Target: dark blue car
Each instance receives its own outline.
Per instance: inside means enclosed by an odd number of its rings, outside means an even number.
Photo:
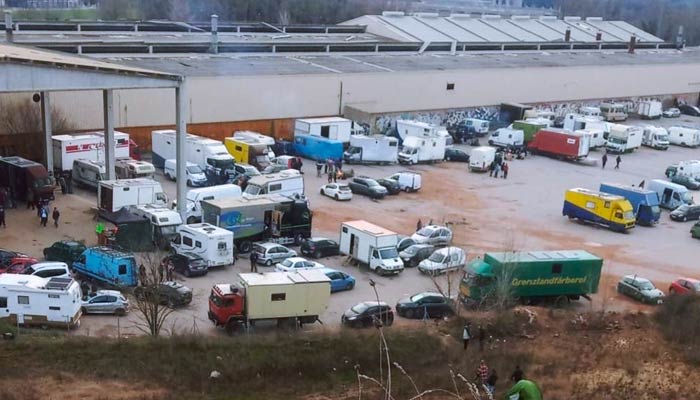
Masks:
[[[355,284],[355,279],[351,276],[343,272],[328,268],[324,268],[322,271],[328,276],[331,281],[331,293],[340,291],[345,290],[350,290],[354,288]]]

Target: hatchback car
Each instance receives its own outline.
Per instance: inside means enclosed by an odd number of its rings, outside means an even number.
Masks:
[[[346,326],[353,327],[366,327],[373,326],[380,322],[383,326],[388,326],[392,325],[394,319],[394,315],[390,306],[384,302],[370,301],[365,301],[355,305],[346,311],[341,318],[341,323]]]
[[[42,277],[43,278],[51,278],[55,277],[62,278],[73,278],[67,264],[62,262],[43,262],[34,264],[25,269],[24,274]]]
[[[679,278],[672,282],[669,288],[669,295],[678,294],[700,294],[700,280],[691,278]]]
[[[655,304],[663,304],[664,293],[655,287],[652,282],[647,279],[636,276],[627,275],[621,278],[617,285],[617,289],[619,293],[630,297],[644,303]]]
[[[680,105],[678,107],[682,114],[693,116],[700,116],[700,108],[690,105]]]
[[[318,237],[306,239],[300,246],[300,250],[303,255],[310,256],[313,258],[318,258],[339,255],[339,244],[335,241],[326,238]]]
[[[275,267],[275,271],[280,272],[288,272],[297,270],[301,270],[316,269],[325,268],[325,266],[319,263],[312,261],[307,260],[301,257],[292,257],[286,259],[280,263],[277,263]]]
[[[413,267],[417,266],[420,262],[428,258],[434,252],[435,248],[433,245],[427,244],[414,244],[405,249],[399,253],[399,255],[403,262],[405,267]]]
[[[129,302],[119,291],[113,290],[100,290],[91,296],[84,296],[82,302],[82,310],[83,314],[114,314],[120,316],[125,315],[129,309]]]
[[[384,178],[379,178],[381,179],[376,179],[377,183],[386,189],[388,194],[391,195],[395,195],[401,192],[401,189],[399,184],[398,181],[392,179]]]
[[[700,190],[700,182],[690,176],[686,175],[681,175],[677,174],[671,178],[671,182],[684,186],[691,190]]]
[[[677,118],[681,116],[681,111],[677,108],[670,108],[662,112],[663,117],[668,118]]]
[[[437,246],[446,246],[452,241],[452,231],[447,227],[435,225],[429,225],[424,227],[412,235],[411,237],[417,244],[431,244]]]
[[[696,220],[700,219],[700,205],[692,205],[684,204],[674,209],[670,214],[670,218],[675,221],[679,221],[684,222],[692,220]]]
[[[192,300],[192,289],[174,281],[165,281],[159,284],[147,286],[138,286],[134,291],[135,296],[141,300],[151,300],[156,301],[160,304],[165,304],[171,308],[188,305]]]
[[[421,292],[409,297],[399,300],[396,305],[396,313],[400,316],[408,318],[441,318],[453,314],[452,301],[448,298],[439,293],[433,292]]]
[[[445,153],[444,160],[448,161],[465,162],[469,162],[470,157],[465,151],[452,147],[447,147]]]
[[[355,285],[355,278],[350,275],[343,272],[339,271],[329,268],[325,268],[321,271],[331,280],[331,293],[339,291],[348,290],[352,290]]]
[[[333,198],[336,200],[352,200],[353,194],[350,188],[347,184],[330,183],[325,185],[321,186],[320,190],[320,194]]]
[[[60,261],[72,265],[73,262],[77,261],[80,256],[87,247],[82,243],[71,240],[65,240],[53,243],[51,246],[43,249],[44,258],[48,261]]]
[[[202,276],[208,273],[207,263],[202,258],[195,254],[190,252],[185,252],[180,254],[173,254],[166,257],[162,260],[164,265],[171,264],[173,265],[174,271],[187,277],[198,276]]]
[[[418,270],[422,273],[430,275],[437,275],[462,268],[466,263],[466,254],[463,249],[456,247],[446,247],[434,251],[432,255],[418,264]]]
[[[269,242],[265,243],[254,244],[252,251],[257,254],[257,263],[267,266],[271,266],[275,263],[281,262],[288,258],[295,257],[297,256],[297,252],[284,246],[274,243]]]

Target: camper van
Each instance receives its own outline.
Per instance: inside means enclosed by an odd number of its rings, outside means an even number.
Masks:
[[[18,274],[1,274],[0,279],[0,302],[4,303],[0,309],[0,320],[6,321],[9,326],[25,326],[73,328],[79,326],[81,314],[81,292],[79,284],[71,278],[44,278],[37,276]]]
[[[123,179],[146,178],[153,179],[155,174],[155,167],[151,163],[144,161],[139,161],[131,159],[117,159],[115,165],[115,170],[117,179]]]
[[[626,110],[626,105],[619,103],[601,103],[599,108],[603,117],[607,121],[611,122],[620,121],[625,121],[628,117]]]
[[[670,144],[696,148],[700,143],[700,130],[686,127],[680,127],[676,126],[668,129],[669,136],[669,140]]]
[[[137,205],[155,204],[162,205],[167,205],[168,199],[159,182],[154,180],[141,178],[142,179],[129,179],[106,181],[99,182],[97,200],[98,208],[110,212],[116,212],[122,208]]]
[[[201,221],[202,215],[201,202],[207,200],[217,200],[235,198],[239,198],[243,195],[240,186],[233,184],[224,184],[215,186],[189,190],[186,195],[187,203],[186,220],[187,224],[192,224]],[[177,203],[175,199],[172,203],[172,209],[177,209]]]
[[[484,172],[488,170],[491,164],[495,160],[496,148],[488,146],[482,146],[472,149],[470,156],[469,165],[469,169],[472,171]]]
[[[233,233],[228,230],[204,223],[199,223],[181,226],[177,235],[171,246],[177,254],[190,253],[196,254],[206,262],[208,268],[234,264],[233,237]]]
[[[304,195],[304,184],[303,177],[298,170],[285,170],[275,174],[259,175],[254,177],[249,180],[243,196],[247,198],[270,194],[277,194],[287,196]]]
[[[647,125],[643,127],[643,134],[642,145],[656,149],[661,150],[667,150],[669,146],[669,138],[668,131],[664,128]]]
[[[199,165],[190,162],[186,162],[185,175],[186,173],[186,185],[192,187],[198,187],[207,186],[208,182],[206,175]],[[164,168],[164,175],[169,179],[175,181],[177,176],[177,163],[175,159],[169,159],[165,161]]]
[[[657,179],[653,179],[648,185],[648,189],[657,193],[660,200],[660,207],[672,210],[684,204],[693,204],[693,199],[689,191],[686,187],[666,181]]]
[[[106,174],[106,170],[104,162],[100,161],[95,161],[83,159],[73,160],[73,167],[71,172],[72,180],[78,185],[94,189],[97,189],[100,182],[107,179]]]

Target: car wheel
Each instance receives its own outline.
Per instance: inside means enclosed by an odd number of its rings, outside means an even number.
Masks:
[[[385,274],[385,270],[383,268],[379,267],[378,266],[375,270],[375,271],[378,275],[383,276]]]
[[[334,200],[339,200],[339,198],[338,194],[335,194],[334,198],[336,199]]]
[[[325,193],[323,189],[320,189],[320,193],[321,195],[325,195]]]
[[[415,316],[415,311],[413,309],[409,309],[405,311],[405,317],[409,319],[413,319]]]
[[[321,258],[322,255],[320,250],[316,250],[313,254],[313,257],[317,259],[320,258]]]
[[[269,259],[265,261],[265,266],[270,267],[272,265],[272,261],[273,260]]]
[[[299,245],[302,243],[304,238],[302,234],[299,233],[294,236],[294,244],[298,246]]]
[[[115,310],[115,315],[118,316],[124,316],[125,314],[125,310],[120,308]]]
[[[186,184],[188,187],[192,187],[193,185],[192,186],[192,182],[191,180],[187,180]]]
[[[350,290],[354,289],[355,284],[356,283],[352,282],[351,283],[350,282],[346,288],[346,290]]]
[[[687,216],[684,216],[683,218],[683,222],[687,222]]]

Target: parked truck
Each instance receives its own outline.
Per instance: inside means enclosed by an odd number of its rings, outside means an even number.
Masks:
[[[509,280],[508,292],[512,299],[528,304],[551,299],[558,304],[564,304],[571,300],[577,300],[582,297],[590,300],[590,294],[597,294],[603,262],[601,258],[584,250],[560,250],[558,251],[540,251],[493,253],[486,253],[483,259],[477,259],[465,266],[465,274],[460,283],[460,298],[466,305],[480,305],[499,300],[498,297],[503,280]]]
[[[346,163],[374,163],[381,164],[396,163],[398,156],[398,141],[396,138],[382,135],[374,135],[370,136],[364,135],[352,135],[350,138],[350,146],[344,153],[343,157]]]
[[[669,128],[668,132],[669,134],[669,142],[674,145],[690,147],[694,148],[700,145],[700,130],[694,128],[674,126],[674,127]]]
[[[562,159],[577,160],[585,158],[589,155],[590,145],[590,136],[586,134],[568,131],[561,129],[551,128],[542,129],[538,132],[533,141],[528,144],[528,148],[534,152]]]
[[[641,118],[646,119],[657,119],[661,118],[663,110],[661,101],[651,100],[648,101],[643,101],[639,103],[637,109],[637,113]]]
[[[642,145],[653,148],[659,150],[667,150],[669,146],[669,137],[668,132],[665,128],[648,125],[643,127]]]
[[[404,139],[402,148],[398,156],[398,161],[403,164],[414,164],[426,162],[434,162],[443,160],[445,156],[446,142],[445,137],[439,136],[425,137],[409,136]]]
[[[103,181],[99,182],[97,203],[99,209],[109,212],[115,212],[124,207],[140,205],[154,204],[166,206],[168,202],[167,197],[158,181],[150,179],[139,178],[141,179],[130,179]]]
[[[307,135],[324,138],[343,143],[348,143],[355,124],[351,120],[339,117],[323,117],[321,118],[314,118],[296,119],[294,127],[294,132],[295,138],[298,134]]]
[[[312,215],[305,200],[276,195],[271,195],[264,197],[211,200],[201,201],[202,213],[202,221],[234,232],[234,241],[241,253],[248,253],[252,247],[253,242],[265,240],[285,244],[299,244],[306,238],[311,237]]]
[[[227,150],[223,143],[215,140],[194,135],[186,133],[185,154],[186,161],[199,165],[202,169],[211,173],[219,174],[223,170],[232,177],[235,173],[234,166],[234,160]],[[164,168],[165,160],[172,159],[176,159],[176,131],[172,130],[156,130],[152,132],[152,160],[154,165],[159,168]]]
[[[475,148],[471,151],[469,163],[469,170],[472,171],[484,172],[488,170],[495,159],[496,152],[496,148],[488,146],[482,146]]]
[[[0,275],[0,299],[4,300],[0,309],[0,320],[4,321],[8,326],[33,326],[45,328],[51,327],[66,328],[73,328],[80,325],[81,309],[82,304],[80,285],[71,278],[46,278],[32,275],[4,273]]]
[[[178,236],[178,229],[183,223],[182,219],[179,213],[164,206],[160,205],[146,204],[148,205],[138,205],[129,207],[129,211],[135,215],[143,218],[149,221],[149,225],[151,229],[151,239],[155,246],[163,250],[169,249],[171,241]]]
[[[599,190],[601,192],[624,197],[632,205],[634,213],[636,217],[637,224],[648,226],[652,226],[658,223],[660,218],[659,198],[656,192],[637,187],[615,183],[601,183]]]
[[[339,247],[340,253],[349,256],[354,260],[369,266],[370,269],[380,275],[397,274],[403,271],[404,267],[403,262],[399,256],[396,246],[399,240],[398,234],[378,226],[362,220],[346,222],[341,224],[340,241]]]
[[[512,128],[523,132],[523,142],[528,143],[532,141],[539,130],[548,128],[548,125],[532,121],[523,120],[513,121]]]
[[[330,280],[322,270],[303,270],[288,273],[284,272],[244,273],[238,275],[238,281],[232,284],[217,284],[212,288],[209,298],[208,318],[218,327],[223,327],[230,334],[241,328],[253,327],[256,321],[269,320],[275,321],[280,326],[298,327],[304,323],[313,323],[319,320],[319,316],[327,309],[330,297]]]
[[[138,270],[135,258],[133,254],[120,251],[107,247],[92,247],[85,250],[77,261],[73,263],[73,268],[76,273],[90,279],[113,286],[136,286],[138,282]]]
[[[567,190],[565,198],[562,214],[570,219],[575,219],[584,222],[600,225],[619,232],[626,232],[635,227],[636,221],[633,208],[630,202],[624,198],[625,197],[579,188]]]
[[[270,165],[271,161],[269,155],[270,151],[270,147],[266,142],[262,142],[257,139],[244,136],[235,136],[233,137],[228,137],[224,139],[224,144],[229,153],[232,155],[236,163],[242,163],[252,165],[261,170]]]
[[[25,201],[30,195],[34,200],[45,199],[54,199],[54,182],[46,169],[42,164],[16,156],[0,158],[0,187],[8,188],[10,197],[20,201]]]
[[[343,142],[340,141],[319,136],[297,133],[296,132],[294,139],[293,146],[293,150],[296,155],[306,158],[319,161],[324,161],[329,159],[340,160],[343,158],[344,147]]]
[[[618,154],[631,152],[642,146],[643,130],[640,126],[631,126],[619,124],[610,124],[606,147],[606,150],[611,153]]]
[[[503,103],[500,105],[499,120],[503,125],[501,126],[506,126],[518,120],[524,120],[526,117],[526,112],[533,109],[533,107],[527,105],[515,103]]]

